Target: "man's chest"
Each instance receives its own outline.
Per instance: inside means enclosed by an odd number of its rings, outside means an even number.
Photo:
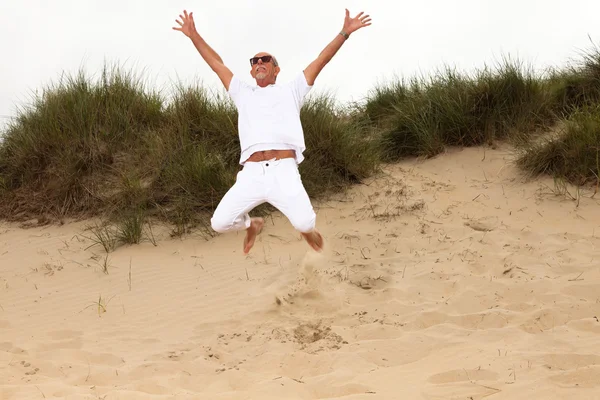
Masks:
[[[270,87],[249,91],[244,98],[242,105],[244,109],[259,112],[280,112],[293,111],[295,108],[295,103],[294,98],[291,92],[280,87]]]

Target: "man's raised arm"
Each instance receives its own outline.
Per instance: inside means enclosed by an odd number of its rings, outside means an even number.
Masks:
[[[362,11],[355,18],[350,18],[348,10],[346,8],[346,14],[342,31],[326,46],[315,60],[303,71],[306,78],[308,85],[312,86],[320,72],[324,67],[333,57],[353,32],[363,27],[371,25],[371,20],[369,15],[363,15]]]
[[[180,27],[173,27],[173,29],[184,33],[192,42],[200,54],[214,72],[216,73],[227,90],[229,90],[229,85],[233,75],[229,68],[225,66],[221,58],[205,41],[196,30],[195,24],[192,11],[189,15],[185,9],[184,11],[184,15],[178,15],[182,19],[176,21]]]

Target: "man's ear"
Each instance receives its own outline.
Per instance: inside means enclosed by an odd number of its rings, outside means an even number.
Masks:
[[[276,68],[275,66],[274,75],[276,76],[278,75],[280,71],[280,67],[278,65]]]

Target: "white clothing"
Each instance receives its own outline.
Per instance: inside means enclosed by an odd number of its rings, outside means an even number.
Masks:
[[[251,85],[241,81],[235,74],[231,80],[228,92],[238,109],[238,128],[241,148],[240,163],[243,165],[250,155],[258,150],[296,149],[296,163],[300,163],[304,160],[303,153],[305,149],[304,134],[300,119],[300,111],[306,96],[313,87],[307,83],[304,73],[300,72],[293,81],[283,84],[275,83],[263,88],[256,85]]]
[[[236,182],[223,198],[215,211],[211,220],[211,225],[214,230],[221,233],[234,230],[245,230],[250,226],[251,222],[248,212],[266,201],[281,211],[288,219],[297,231],[304,232],[309,232],[315,229],[316,216],[307,193],[302,183],[297,162],[292,158],[285,159],[256,162],[246,162],[242,170],[238,172]]]

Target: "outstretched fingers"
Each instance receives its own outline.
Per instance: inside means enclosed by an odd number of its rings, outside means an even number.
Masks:
[[[175,22],[180,26],[178,27],[174,27],[172,28],[173,30],[182,31],[183,23],[179,20],[175,20]]]
[[[186,10],[184,10],[184,14],[185,18],[184,21],[188,20],[193,21],[193,12],[191,12],[188,14]],[[180,14],[180,16],[183,20],[183,16],[182,18]]]
[[[356,17],[355,19],[357,19],[364,25],[370,25],[371,20],[370,15],[364,15],[363,16],[364,12],[360,12]]]
[[[185,23],[189,21],[193,21],[193,13],[192,11],[189,15],[185,9],[182,16],[182,14],[179,15],[179,18]],[[179,24],[179,21],[178,22]]]
[[[364,11],[360,11],[355,17],[351,19],[356,22],[359,22],[361,26],[367,26],[371,25],[371,21],[370,15],[364,15]],[[349,12],[346,8],[346,13],[347,19],[349,16]]]
[[[184,30],[186,25],[189,26],[194,26],[193,11],[188,14],[187,10],[183,10],[183,14],[179,14],[179,18],[178,20],[177,18],[175,22],[180,26],[178,27],[173,27],[173,30],[182,31]]]

